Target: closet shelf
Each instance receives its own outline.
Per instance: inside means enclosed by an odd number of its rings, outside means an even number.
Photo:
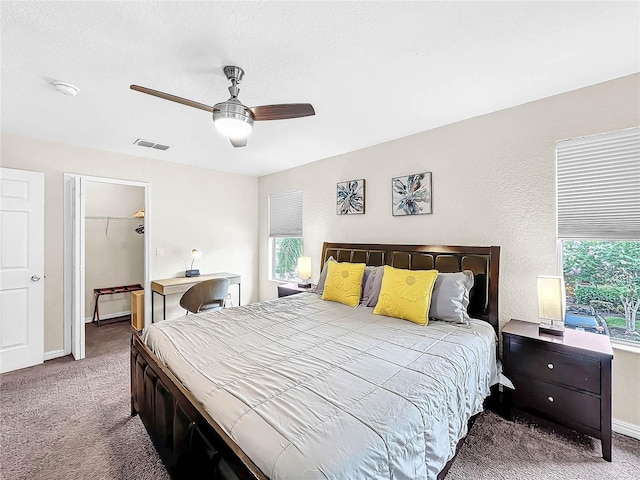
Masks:
[[[144,218],[126,217],[122,217],[102,216],[86,216],[85,219],[96,220],[106,220],[131,221],[138,222],[144,221]]]
[[[135,229],[136,233],[140,234],[144,233],[144,218],[126,217],[97,216],[86,216],[84,220],[106,220],[105,231],[105,236],[108,236],[109,225],[111,221],[133,221],[137,222],[140,226]]]

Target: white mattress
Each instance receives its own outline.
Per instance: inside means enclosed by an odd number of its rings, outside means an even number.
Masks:
[[[434,479],[454,453],[458,440],[467,434],[467,420],[482,410],[482,404],[496,378],[496,335],[489,323],[473,319],[469,327],[432,321],[425,327],[403,320],[373,314],[370,307],[354,308],[321,299],[316,293],[304,293],[269,301],[155,323],[144,333],[145,342],[202,404],[204,408],[267,476],[274,479]]]

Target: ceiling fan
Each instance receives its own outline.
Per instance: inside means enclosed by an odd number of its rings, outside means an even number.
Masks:
[[[236,66],[224,66],[224,72],[227,78],[232,84],[228,89],[231,95],[229,99],[211,106],[163,92],[136,85],[131,85],[130,89],[213,113],[214,124],[220,133],[228,137],[234,147],[244,147],[247,143],[247,136],[251,132],[254,121],[274,120],[296,118],[315,115],[315,111],[312,105],[308,103],[300,103],[265,105],[252,107],[247,107],[238,100],[239,86],[244,75],[244,70]]]

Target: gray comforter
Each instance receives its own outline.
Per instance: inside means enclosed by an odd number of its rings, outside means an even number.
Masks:
[[[206,314],[191,315],[154,324],[144,332],[145,342],[199,400],[206,410],[270,479],[434,479],[455,452],[457,441],[467,433],[467,419],[482,410],[482,404],[496,378],[496,336],[490,324],[473,319],[470,327],[432,321],[425,327],[403,320],[372,314],[372,307],[353,308],[335,302],[323,301],[318,294],[305,293]]]

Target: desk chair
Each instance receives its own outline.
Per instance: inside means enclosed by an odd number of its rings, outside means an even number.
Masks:
[[[217,278],[200,282],[192,286],[184,293],[179,302],[181,306],[187,310],[187,312],[196,313],[207,311],[208,312],[222,309],[227,295],[230,283],[229,279],[225,278]]]

